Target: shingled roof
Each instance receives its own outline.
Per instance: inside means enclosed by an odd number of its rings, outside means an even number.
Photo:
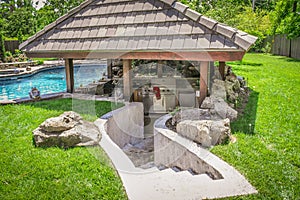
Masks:
[[[139,52],[181,52],[183,56],[188,52],[194,54],[197,58],[197,52],[213,52],[217,53],[215,59],[223,52],[230,52],[240,56],[228,56],[222,59],[232,60],[240,59],[244,54],[256,40],[257,38],[246,33],[217,22],[202,15],[192,10],[185,5],[173,0],[87,0],[80,5],[39,32],[20,45],[20,49],[31,57],[53,57],[78,58],[87,56],[112,58],[131,52],[131,58],[136,58]],[[146,58],[145,55],[140,58]]]

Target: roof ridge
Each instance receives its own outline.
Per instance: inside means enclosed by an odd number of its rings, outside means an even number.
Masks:
[[[227,24],[221,23],[215,20],[203,15],[198,12],[194,10],[193,10],[186,5],[180,2],[177,2],[177,0],[160,0],[160,1],[169,5],[181,13],[186,17],[206,27],[207,28],[211,29],[220,34],[235,42],[239,45],[245,50],[247,51],[250,47],[257,39],[257,37],[250,35],[249,34],[232,27],[228,26]]]
[[[37,32],[37,33],[30,37],[24,42],[19,45],[19,49],[21,49],[33,41],[38,37],[42,35],[54,27],[58,24],[59,24],[69,17],[80,11],[83,7],[84,8],[92,3],[95,0],[85,0],[85,1],[81,3],[81,4],[76,7],[75,7],[69,11],[64,15],[60,17],[53,22],[47,25],[41,30]]]

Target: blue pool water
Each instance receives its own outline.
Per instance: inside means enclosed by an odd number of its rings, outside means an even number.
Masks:
[[[0,100],[10,100],[19,98],[28,97],[28,94],[32,87],[37,87],[38,90],[40,90],[41,94],[49,94],[59,92],[66,92],[66,86],[65,69],[63,66],[52,69],[45,70],[31,76],[27,77],[20,78],[12,80],[0,80]],[[102,78],[103,71],[106,73],[106,65],[89,65],[85,66],[74,66],[74,74],[75,88],[81,85],[87,85]]]

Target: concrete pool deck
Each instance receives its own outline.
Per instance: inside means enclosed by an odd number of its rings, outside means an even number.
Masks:
[[[29,71],[26,70],[26,67],[17,67],[13,69],[4,69],[0,70],[1,71],[5,73],[6,74],[0,74],[0,80],[10,80],[23,77],[30,76],[43,70],[54,68],[60,66],[64,66],[65,64],[64,60],[54,60],[52,61],[44,61],[44,64],[40,65],[30,66],[31,70]],[[74,65],[87,64],[107,64],[106,61],[102,60],[97,60],[94,59],[90,60],[74,60]],[[20,72],[18,73],[14,73],[14,69],[18,70]],[[8,73],[8,72],[12,72],[13,73]]]

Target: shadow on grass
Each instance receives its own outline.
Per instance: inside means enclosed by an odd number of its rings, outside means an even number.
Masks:
[[[61,112],[68,111],[74,111],[80,114],[82,114],[100,117],[110,111],[119,108],[123,106],[124,105],[119,103],[117,104],[107,101],[100,101],[86,100],[82,100],[67,98],[69,99],[61,99],[49,100],[26,103],[26,105],[28,105],[39,108]]]
[[[287,62],[296,62],[294,63],[300,62],[300,60],[299,60],[292,58],[284,57],[282,57],[278,59],[283,60]]]
[[[259,93],[253,90],[251,90],[250,93],[250,95],[248,99],[248,102],[244,110],[243,114],[239,116],[237,120],[231,123],[231,129],[233,133],[233,134],[239,132],[247,134],[254,134],[256,117],[257,111],[257,106],[259,95]]]
[[[262,63],[258,63],[245,61],[237,61],[233,62],[228,62],[228,64],[240,65],[255,66],[262,66],[263,64]]]

